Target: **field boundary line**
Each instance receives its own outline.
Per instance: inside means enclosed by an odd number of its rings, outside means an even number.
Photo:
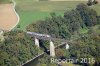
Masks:
[[[13,4],[13,9],[17,17],[17,23],[8,31],[10,31],[17,26],[20,20],[19,14],[17,13],[15,7],[16,9],[16,2],[13,0],[12,0]]]

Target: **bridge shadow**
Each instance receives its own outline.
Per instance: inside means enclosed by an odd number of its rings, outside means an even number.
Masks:
[[[49,55],[50,55],[50,50],[45,47],[43,40],[39,40],[39,44],[41,48],[43,48],[45,53]]]

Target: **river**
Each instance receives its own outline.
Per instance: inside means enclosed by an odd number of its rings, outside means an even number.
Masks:
[[[34,60],[33,60],[28,63],[22,66],[40,66],[39,59],[42,58],[43,58],[44,54],[42,55]]]

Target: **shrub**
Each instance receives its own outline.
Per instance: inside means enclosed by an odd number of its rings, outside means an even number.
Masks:
[[[88,6],[92,6],[92,2],[88,2],[87,4]]]
[[[98,28],[100,31],[100,26]]]
[[[94,0],[93,3],[93,4],[97,4],[99,2]]]

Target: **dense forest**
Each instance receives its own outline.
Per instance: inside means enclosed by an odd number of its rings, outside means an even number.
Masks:
[[[98,28],[94,29],[90,28],[88,32],[83,34],[79,34],[79,35],[78,39],[76,39],[69,43],[70,45],[70,49],[68,50],[65,49],[65,47],[61,48],[57,48],[56,51],[56,57],[54,57],[58,59],[61,58],[66,58],[64,59],[68,58],[67,59],[69,58],[74,59],[72,58],[76,59],[80,59],[76,62],[74,63],[77,64],[81,66],[99,66],[100,64],[100,56],[99,58],[100,54],[100,26]],[[46,58],[44,59],[40,59],[41,64],[44,64],[44,66],[58,66],[56,64],[50,63],[50,59],[52,59],[48,56],[46,55],[45,54],[43,58]],[[86,60],[82,62],[82,58]],[[66,65],[68,64],[64,65],[64,66],[68,66]],[[99,32],[95,32],[98,31],[99,31]],[[77,65],[72,65],[75,66]]]
[[[30,38],[32,37],[30,37],[25,33],[22,31],[11,31],[9,32],[5,32],[4,35],[4,39],[1,43],[0,41],[0,66],[13,66],[22,65],[20,64],[24,63],[29,60],[33,58],[38,54],[37,50],[38,50],[34,44],[34,41]]]
[[[76,41],[75,39],[75,44],[74,42],[72,43],[69,51],[71,56],[72,57],[79,58],[77,59],[83,58],[94,58],[95,62],[93,64],[93,61],[89,62],[89,59],[85,62],[87,63],[83,63],[82,66],[99,66],[100,64],[100,32],[99,33],[95,32],[99,30],[100,31],[100,29],[98,28],[95,30],[91,29],[87,32],[89,33],[81,34],[80,35],[80,39],[79,37]],[[78,64],[82,64],[80,62],[80,60]]]

